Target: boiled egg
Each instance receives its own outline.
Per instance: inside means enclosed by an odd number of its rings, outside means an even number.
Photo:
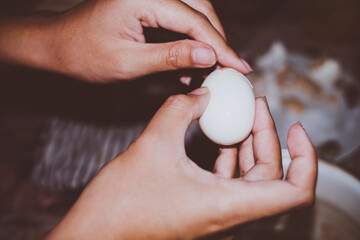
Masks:
[[[200,127],[207,137],[214,142],[220,145],[232,145],[243,141],[250,133],[253,126],[255,111],[255,98],[252,85],[248,79],[241,73],[231,68],[224,68],[213,71],[202,83],[202,87],[208,87],[210,94],[209,104],[199,120]]]

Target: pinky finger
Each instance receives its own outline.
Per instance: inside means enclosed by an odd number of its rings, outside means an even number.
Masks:
[[[288,170],[286,180],[293,185],[303,189],[311,190],[313,193],[315,190],[315,186],[317,175],[317,157],[315,149],[310,140],[301,123],[297,123],[292,126],[289,131],[287,141],[288,149],[292,160]]]

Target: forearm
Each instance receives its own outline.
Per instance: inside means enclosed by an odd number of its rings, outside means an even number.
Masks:
[[[57,63],[56,62],[56,39],[57,31],[54,23],[56,19],[53,14],[47,13],[39,13],[41,14],[36,14],[24,16],[9,16],[0,18],[0,63],[3,64],[21,65],[46,70],[56,70]]]

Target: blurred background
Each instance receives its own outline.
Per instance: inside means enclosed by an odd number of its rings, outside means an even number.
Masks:
[[[295,0],[251,1],[229,0],[225,1],[215,0],[213,4],[224,26],[230,46],[253,66],[254,72],[248,77],[254,84],[256,95],[266,95],[276,122],[283,148],[285,148],[286,132],[291,123],[301,120],[317,148],[319,156],[326,166],[320,176],[323,180],[319,185],[323,190],[312,208],[248,224],[233,231],[238,239],[360,239],[360,221],[356,216],[360,216],[360,147],[360,69],[358,65],[360,58],[360,2],[356,0]],[[188,92],[202,84],[203,71],[187,70],[194,78],[189,88],[178,81],[181,72],[160,73],[131,82],[106,85],[87,84],[61,75],[24,68],[0,66],[0,239],[39,239],[61,219],[76,199],[85,185],[101,166],[126,148],[138,135],[156,110],[169,95]],[[219,148],[203,136],[195,124],[189,129],[187,137],[187,151],[189,156],[203,168],[211,170]],[[46,10],[63,11],[82,1],[76,0],[3,0],[0,4],[1,14]],[[146,29],[146,39],[151,42],[169,41],[186,37],[161,30]],[[326,179],[339,179],[350,189],[342,196],[354,200],[348,203],[346,199],[336,198],[337,188],[346,189],[340,185],[336,186]],[[327,200],[327,192],[333,192]]]

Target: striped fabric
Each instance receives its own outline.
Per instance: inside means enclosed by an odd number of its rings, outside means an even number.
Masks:
[[[145,123],[140,123],[128,126],[100,126],[67,120],[61,119],[51,119],[49,128],[44,134],[45,147],[41,157],[35,167],[31,178],[37,183],[43,186],[54,190],[75,189],[82,187],[90,180],[103,165],[125,150],[136,138],[142,131],[145,127]]]
[[[44,149],[32,173],[32,179],[38,184],[44,187],[57,191],[71,189],[76,189],[84,187],[103,165],[125,150],[140,134],[146,126],[146,122],[129,125],[115,126],[102,126],[62,119],[51,119],[49,123],[49,128],[44,132],[43,139],[45,143]],[[197,122],[193,122],[190,126],[187,132],[185,141],[188,143],[198,131],[199,127]]]

